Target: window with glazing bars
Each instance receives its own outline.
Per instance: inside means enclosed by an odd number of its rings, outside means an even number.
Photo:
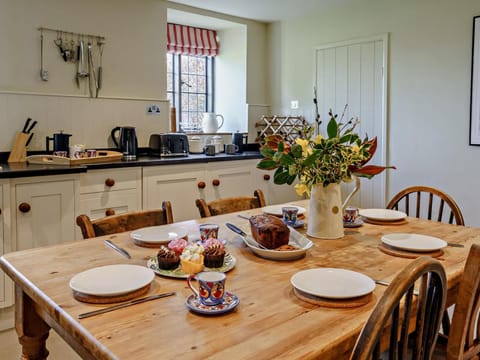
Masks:
[[[205,56],[180,55],[167,53],[167,96],[172,105],[176,107],[177,115],[177,130],[188,132],[196,132],[201,130],[201,120],[203,112],[214,112],[214,57]]]

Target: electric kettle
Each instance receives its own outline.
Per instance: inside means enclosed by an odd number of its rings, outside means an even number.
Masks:
[[[112,140],[116,146],[123,155],[121,160],[136,160],[137,156],[137,149],[138,151],[136,132],[135,127],[126,126],[124,127],[115,127],[111,132],[111,136]]]

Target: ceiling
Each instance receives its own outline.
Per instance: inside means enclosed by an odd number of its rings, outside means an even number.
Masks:
[[[309,13],[313,11],[318,11],[353,0],[168,0],[172,2],[225,14],[265,22],[272,22],[284,20],[289,18],[298,17]]]

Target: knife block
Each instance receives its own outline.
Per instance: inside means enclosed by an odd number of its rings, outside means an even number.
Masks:
[[[31,134],[21,132],[17,134],[14,145],[12,149],[8,159],[8,163],[17,163],[26,162],[26,144],[30,135]]]

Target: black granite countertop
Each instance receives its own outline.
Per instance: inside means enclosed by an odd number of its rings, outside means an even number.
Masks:
[[[90,169],[103,169],[146,166],[156,166],[182,164],[238,160],[257,159],[263,158],[258,151],[253,151],[230,155],[222,153],[213,156],[209,156],[202,154],[191,154],[186,157],[181,157],[163,158],[146,155],[140,155],[137,160],[131,161],[120,161],[90,164],[72,166],[54,165],[42,165],[22,163],[9,163],[5,160],[0,163],[0,178],[15,178],[35,176],[43,176],[64,174],[81,173],[87,172]]]

